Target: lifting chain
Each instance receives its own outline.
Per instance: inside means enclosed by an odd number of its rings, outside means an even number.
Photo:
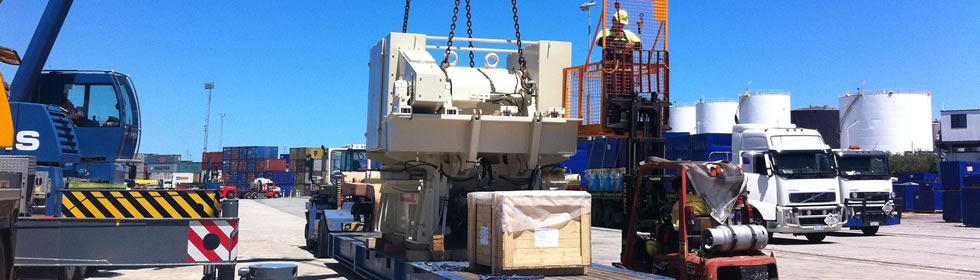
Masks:
[[[472,30],[472,23],[471,6],[470,4],[471,0],[466,0],[466,7],[467,29],[468,38],[473,39]],[[468,46],[471,50],[469,52],[469,58],[470,60],[469,65],[471,68],[474,67],[474,53],[472,49],[474,46],[472,40],[470,40]]]
[[[402,33],[407,33],[407,31],[409,16],[410,4],[411,0],[406,0],[403,23],[402,29]]]
[[[523,46],[522,46],[520,29],[518,13],[517,4],[517,0],[511,0],[512,4],[512,7],[514,23],[518,55],[519,70],[521,73],[521,85],[524,90],[531,88],[528,82],[529,79],[526,65],[526,61],[523,54]]]
[[[452,22],[450,27],[450,31],[448,37],[446,51],[443,60],[441,64],[444,69],[449,67],[449,63],[448,61],[451,50],[453,44],[454,32],[456,25],[457,17],[459,9],[460,0],[455,0],[455,5],[453,11]]]

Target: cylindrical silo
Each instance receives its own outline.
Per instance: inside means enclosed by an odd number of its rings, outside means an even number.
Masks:
[[[669,107],[669,124],[671,128],[670,132],[685,132],[691,134],[695,134],[697,131],[697,123],[696,106],[692,105],[677,105]]]
[[[840,135],[838,128],[840,114],[838,109],[827,106],[811,106],[806,108],[797,109],[791,110],[791,122],[799,128],[815,129],[819,132],[827,145],[834,149],[840,148]]]
[[[743,93],[739,98],[737,113],[737,122],[743,124],[764,124],[776,127],[781,125],[785,126],[791,124],[791,118],[790,113],[791,107],[790,96],[789,92],[783,91],[756,91]]]
[[[735,122],[735,114],[737,109],[738,103],[734,101],[703,101],[696,104],[697,134],[712,133],[732,133]]]
[[[840,97],[840,121],[839,125],[841,148],[856,145],[866,150],[876,150],[897,153],[908,151],[933,151],[931,100],[931,92],[924,90],[879,90],[867,91],[850,92]]]

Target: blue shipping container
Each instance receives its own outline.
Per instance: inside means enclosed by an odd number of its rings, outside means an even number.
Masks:
[[[291,196],[294,185],[292,184],[278,184],[277,182],[276,186],[280,187],[284,197],[288,197]]]
[[[231,147],[223,147],[222,149],[222,153],[223,157],[222,158],[226,160],[231,159]]]
[[[256,168],[256,163],[255,159],[249,159],[248,158],[246,167],[248,171],[254,171]]]
[[[559,164],[568,169],[571,173],[582,174],[587,167],[588,163],[588,144],[577,144],[576,154],[571,157],[567,160],[559,163]]]
[[[279,157],[279,159],[283,159],[287,161],[287,163],[290,159],[290,158],[289,154],[280,154]]]
[[[227,172],[228,172],[231,170],[230,165],[230,161],[228,160],[223,160],[222,163],[222,171]]]
[[[259,147],[254,147],[254,158],[271,158],[273,159],[278,158],[279,154],[278,151],[278,147],[272,146],[257,146]]]
[[[943,207],[943,220],[947,222],[957,222],[962,221],[963,215],[962,209],[963,209],[961,200],[962,194],[960,190],[947,190],[942,193]]]
[[[980,226],[980,188],[966,188],[962,190],[961,198],[962,202],[963,223],[968,226],[976,227]]]
[[[617,161],[620,142],[621,139],[617,138],[601,138],[590,141],[588,157],[588,169],[607,168],[615,166]]]
[[[940,162],[940,169],[941,179],[945,188],[958,189],[965,187],[966,184],[980,181],[980,161],[949,161],[949,162]]]
[[[295,182],[295,172],[273,172],[275,173],[271,176],[273,177],[273,181],[278,184],[281,183],[287,184],[291,184]]]

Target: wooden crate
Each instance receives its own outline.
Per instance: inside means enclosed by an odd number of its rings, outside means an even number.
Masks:
[[[521,191],[517,192],[494,192],[489,195],[473,194],[468,200],[468,256],[473,270],[488,270],[491,274],[578,275],[586,274],[591,264],[591,231],[590,200],[588,192],[556,191]],[[571,218],[558,221],[554,219],[542,219],[531,228],[526,224],[511,231],[504,231],[502,223],[508,223],[508,219],[525,220],[520,211],[513,210],[523,208],[528,209],[535,208],[539,215],[544,211],[561,217],[563,213],[574,213]],[[499,202],[511,195],[523,196],[529,198],[540,196],[550,198],[537,201],[546,201],[547,205],[536,205],[535,199],[523,199],[518,202],[512,201],[506,208]],[[579,196],[579,198],[567,199],[569,203],[557,205],[553,202],[564,200],[554,196]]]

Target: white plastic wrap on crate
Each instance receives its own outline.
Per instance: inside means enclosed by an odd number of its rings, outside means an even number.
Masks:
[[[491,205],[500,215],[494,218],[498,220],[498,232],[516,232],[537,229],[555,225],[570,221],[584,215],[590,214],[591,204],[591,196],[588,192],[580,191],[501,191],[497,192],[477,192],[469,193],[467,198],[470,204]]]
[[[931,92],[924,90],[866,90],[859,93],[850,93],[840,96],[840,141],[841,147],[848,147],[856,144],[865,150],[873,150],[900,153],[907,151],[933,151]]]
[[[731,133],[735,122],[734,118],[737,109],[738,103],[733,101],[708,101],[704,102],[700,102],[696,104],[697,130],[697,134],[712,133]]]
[[[738,123],[747,124],[766,124],[774,126],[788,125],[791,124],[791,102],[789,92],[779,91],[754,91],[740,96],[738,105],[737,114]]]
[[[697,131],[697,121],[696,106],[689,105],[687,106],[673,106],[669,107],[669,124],[671,128],[670,132],[677,132],[695,134]]]

